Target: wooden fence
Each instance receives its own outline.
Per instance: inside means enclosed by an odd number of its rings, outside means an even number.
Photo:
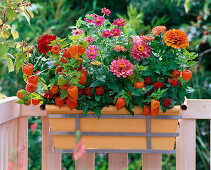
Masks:
[[[42,116],[42,170],[61,170],[61,154],[53,153],[52,150],[52,146],[53,144],[51,136],[49,134],[49,126],[47,118],[47,114],[45,111],[41,111],[39,107],[33,106],[29,106],[19,105],[14,102],[18,99],[15,97],[11,97],[0,101],[0,170],[8,170],[8,163],[11,157],[11,153],[15,150],[18,151],[16,154],[18,160],[26,160],[23,170],[27,170],[28,152],[28,116]],[[177,139],[176,144],[176,170],[194,170],[196,166],[196,119],[211,119],[211,100],[194,100],[187,100],[187,105],[188,109],[186,111],[182,111],[183,118],[180,123],[180,135]],[[122,153],[109,153],[109,170],[120,170],[127,169],[128,165],[128,154]],[[162,170],[161,164],[162,154],[143,154],[142,157],[143,170]],[[95,153],[87,153],[84,158],[76,162],[75,167],[76,170],[94,170],[95,160]]]

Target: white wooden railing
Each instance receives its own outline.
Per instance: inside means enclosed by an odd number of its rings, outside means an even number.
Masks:
[[[11,157],[12,151],[16,150],[17,151],[16,155],[18,160],[25,160],[25,162],[23,170],[27,170],[28,154],[28,116],[42,116],[42,170],[61,170],[61,154],[57,154],[52,152],[52,146],[53,144],[51,136],[49,134],[49,126],[47,118],[47,114],[45,111],[41,111],[38,106],[29,106],[19,105],[14,102],[18,99],[15,97],[10,97],[0,101],[0,170],[8,170],[8,163]],[[211,119],[211,100],[203,100],[193,99],[191,100],[187,100],[187,110],[182,112],[183,118],[180,123],[180,135],[177,139],[176,144],[176,170],[194,170],[196,166],[196,119]],[[128,154],[109,153],[109,170],[120,170],[127,169],[128,165]],[[161,170],[161,164],[162,154],[143,154],[142,159],[143,170]],[[76,162],[75,167],[76,170],[94,170],[95,160],[95,153],[87,153],[85,157]]]

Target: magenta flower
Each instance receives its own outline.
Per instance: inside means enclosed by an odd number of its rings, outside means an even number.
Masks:
[[[152,52],[151,51],[148,46],[144,41],[140,40],[141,41],[137,41],[131,49],[131,56],[138,61],[140,61],[141,58],[144,57],[142,58],[150,57],[150,55],[148,53]]]
[[[108,30],[106,30],[102,32],[102,36],[106,38],[105,39],[111,36],[111,32]]]
[[[73,159],[76,161],[79,159],[84,157],[85,153],[85,147],[82,141],[78,142],[80,143],[77,143],[74,149],[73,154]]]
[[[80,29],[77,28],[71,31],[73,32],[70,32],[74,35],[82,35],[84,31]]]
[[[91,45],[89,48],[89,50],[96,51],[98,50],[98,47],[95,45]]]
[[[92,58],[95,62],[96,60],[97,55],[98,57],[98,49],[96,45],[91,45],[87,51],[86,52],[87,56],[88,54],[87,58]]]
[[[102,16],[96,16],[98,17],[94,17],[94,21],[91,22],[95,24],[95,26],[104,25],[105,18]]]
[[[87,23],[92,23],[92,20],[88,19],[89,18],[84,18],[85,21],[87,21]],[[96,16],[93,14],[88,14],[85,16],[90,16],[94,18]]]
[[[147,43],[155,39],[151,36],[141,36],[141,38],[140,36],[141,40],[145,41]]]
[[[108,17],[110,13],[111,13],[109,9],[103,8],[101,9],[101,13],[103,13],[107,15]]]
[[[94,40],[94,38],[90,36],[86,36],[88,37],[85,37],[85,39],[87,42],[88,43],[92,43]]]
[[[141,40],[140,36],[133,36],[133,40],[132,43],[136,43],[136,42]]]
[[[115,28],[111,30],[112,36],[112,37],[121,36],[121,31],[122,30]]]
[[[115,50],[118,52],[123,52],[128,50],[123,46],[121,45],[115,45],[114,47],[114,51]]]
[[[127,60],[126,59],[118,58],[118,60],[114,60],[111,64],[110,67],[110,71],[113,72],[114,75],[117,75],[117,77],[121,77],[121,75],[124,79],[125,78],[128,76],[133,74],[134,68],[133,70],[133,65]]]
[[[119,28],[125,26],[126,20],[121,19],[123,18],[119,19],[119,17],[117,20],[113,20],[115,21],[111,24],[114,25],[115,25]]]

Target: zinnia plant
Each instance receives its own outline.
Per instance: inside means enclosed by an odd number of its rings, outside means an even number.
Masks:
[[[17,95],[19,99],[17,103],[28,105],[32,104],[36,105],[40,103],[44,105],[49,104],[54,104],[61,108],[66,105],[71,109],[83,110],[84,115],[89,111],[93,111],[96,115],[100,116],[102,108],[106,106],[115,105],[118,111],[124,107],[132,114],[135,105],[142,107],[144,115],[155,115],[159,114],[159,109],[164,111],[182,103],[187,92],[194,90],[187,86],[192,74],[188,69],[197,62],[193,61],[198,56],[185,50],[188,45],[188,36],[182,30],[169,30],[164,26],[156,26],[149,35],[136,35],[132,29],[126,26],[126,21],[121,18],[110,21],[107,18],[111,13],[110,9],[102,8],[102,15],[92,14],[88,14],[83,18],[78,19],[75,26],[70,27],[72,35],[67,39],[61,39],[55,35],[48,34],[41,37],[35,47],[22,46],[15,62],[17,72],[22,68],[24,75],[24,79],[27,84],[25,89],[18,91]]]

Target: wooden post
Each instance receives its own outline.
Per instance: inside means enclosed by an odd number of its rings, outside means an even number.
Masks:
[[[49,124],[48,120],[46,116],[45,116],[43,117],[42,118],[42,170],[61,170],[61,154],[55,153],[52,152],[53,143],[52,136],[49,135]]]
[[[179,170],[195,170],[196,158],[196,154],[195,150],[196,144],[196,120],[192,119],[182,119],[180,123],[180,135],[177,139],[176,144],[176,169]]]
[[[162,162],[162,154],[158,154],[144,153],[146,154],[142,154],[142,169],[145,170],[161,170],[162,166],[161,164]]]
[[[18,162],[20,162],[24,161],[23,166],[23,170],[27,170],[28,168],[28,117],[26,116],[22,117],[19,117],[18,120],[18,147],[17,145],[18,149]]]
[[[82,158],[76,161],[75,164],[75,170],[94,170],[95,168],[95,153],[86,153],[84,157],[85,158]]]
[[[128,154],[126,153],[110,153],[109,156],[109,170],[127,170],[128,168]]]

